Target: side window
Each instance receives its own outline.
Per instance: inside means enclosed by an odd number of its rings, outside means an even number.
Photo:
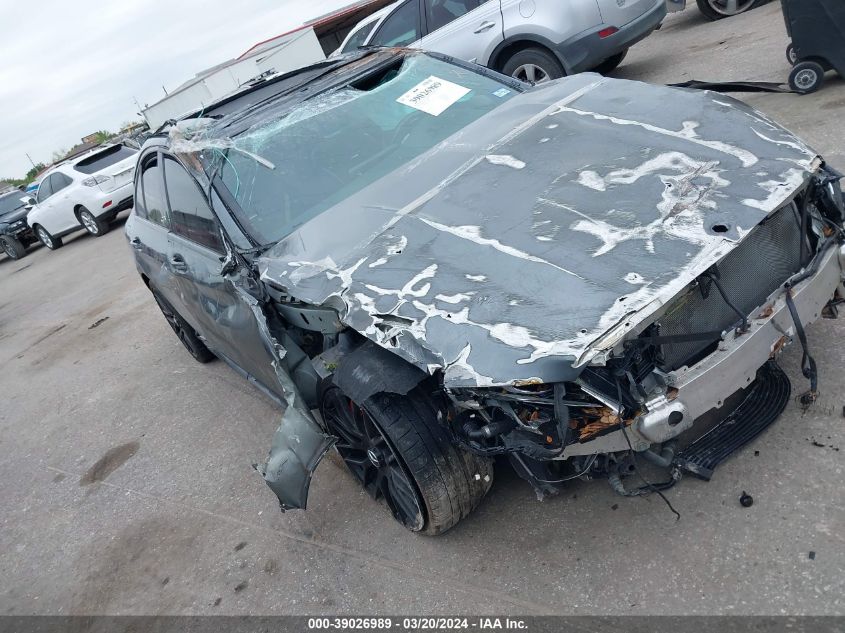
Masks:
[[[471,11],[479,6],[479,0],[424,0],[428,28],[428,32],[432,32],[436,30]]]
[[[51,179],[50,175],[42,180],[37,193],[36,198],[37,203],[41,203],[43,202],[52,195]]]
[[[159,157],[155,156],[144,164],[142,174],[140,179],[143,192],[142,206],[145,212],[140,216],[164,227],[168,227],[167,205]]]
[[[194,178],[174,159],[168,157],[164,158],[164,171],[171,216],[171,231],[207,248],[221,253],[225,252],[218,224]]]
[[[54,194],[65,188],[73,182],[69,177],[64,174],[60,172],[56,172],[50,176],[52,192]]]
[[[386,18],[370,43],[374,45],[389,46],[405,46],[421,38],[420,20],[418,0],[409,0]]]
[[[368,36],[378,21],[374,20],[355,31],[343,47],[342,52],[345,53],[356,50],[364,44]]]

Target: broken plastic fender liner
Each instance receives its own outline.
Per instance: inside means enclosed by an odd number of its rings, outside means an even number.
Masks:
[[[279,500],[282,511],[293,509],[305,509],[312,475],[317,466],[336,439],[318,431],[310,413],[306,419],[297,409],[288,409],[283,416],[282,422],[274,436],[270,452],[266,463],[256,467]]]
[[[249,305],[255,317],[259,334],[263,339],[283,394],[286,407],[280,425],[275,433],[267,461],[262,465],[255,467],[279,499],[282,510],[306,508],[307,496],[313,472],[327,451],[337,439],[324,433],[310,411],[292,379],[286,370],[283,361],[287,351],[271,333],[261,302],[237,282],[234,286],[243,301]]]

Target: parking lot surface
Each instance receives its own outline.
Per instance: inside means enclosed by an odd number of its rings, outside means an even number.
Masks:
[[[221,362],[199,365],[181,347],[136,274],[119,219],[112,232],[99,239],[80,234],[55,253],[37,247],[22,261],[0,260],[0,352],[3,404],[0,408],[0,496],[3,500],[0,536],[0,614],[82,614],[515,613],[532,614],[837,614],[845,609],[845,505],[842,501],[845,390],[843,321],[822,320],[808,330],[810,348],[819,364],[821,398],[806,414],[793,402],[772,429],[720,467],[711,483],[686,478],[667,495],[682,516],[679,522],[657,497],[622,499],[603,481],[573,483],[558,496],[539,503],[528,486],[503,465],[491,492],[477,511],[442,538],[415,537],[394,522],[387,509],[369,499],[335,457],[324,460],[314,476],[307,512],[280,513],[274,496],[251,466],[264,458],[281,413],[276,406]],[[635,47],[615,76],[660,83],[691,79],[784,81],[789,70],[784,54],[787,38],[777,2],[730,20],[708,24],[694,8],[668,18],[662,30]],[[845,170],[845,81],[837,77],[815,95],[767,94],[741,96],[812,144],[835,167]],[[800,350],[793,345],[781,359],[797,395],[807,387],[799,368]],[[744,490],[755,498],[747,509],[737,501]]]

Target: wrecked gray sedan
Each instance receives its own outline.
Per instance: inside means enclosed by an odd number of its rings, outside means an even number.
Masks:
[[[542,498],[573,478],[606,478],[619,494],[636,495],[668,487],[685,471],[709,479],[716,465],[775,421],[790,397],[790,384],[773,359],[793,339],[802,344],[807,405],[815,398],[817,375],[804,328],[824,313],[834,314],[843,292],[843,204],[838,175],[800,140],[744,103],[714,93],[661,87],[582,74],[533,87],[435,54],[377,48],[261,82],[170,126],[145,144],[136,173],[136,206],[125,228],[143,279],[186,348],[201,362],[220,357],[281,403],[285,409],[266,462],[258,468],[284,509],[305,508],[312,472],[332,446],[372,497],[384,500],[396,519],[413,531],[440,534],[471,512],[492,485],[492,459],[503,455]],[[643,484],[637,466],[647,461],[666,467],[666,481]]]

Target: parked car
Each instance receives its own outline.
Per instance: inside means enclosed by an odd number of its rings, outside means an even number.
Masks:
[[[285,406],[262,474],[284,509],[305,508],[311,473],[332,445],[371,496],[384,500],[396,519],[411,530],[437,535],[471,512],[492,485],[492,458],[503,455],[540,495],[551,494],[573,478],[605,478],[623,495],[644,493],[635,476],[641,459],[671,467],[671,484],[683,470],[708,478],[718,462],[772,424],[790,400],[789,380],[772,360],[794,337],[805,345],[804,327],[820,316],[843,280],[843,202],[837,175],[803,142],[741,102],[714,93],[610,79],[588,72],[535,86],[439,54],[401,49],[368,49],[264,82],[184,119],[144,144],[135,178],[135,207],[124,228],[140,275],[183,345],[201,363],[220,357]],[[674,440],[703,432],[699,418],[709,411],[723,420],[679,453]],[[815,392],[815,366],[806,345],[803,366]]]
[[[25,193],[16,190],[5,194],[0,194],[0,247],[9,258],[17,260],[25,256],[27,247],[36,241],[34,233],[26,222],[26,217],[30,208],[27,204]]]
[[[586,70],[609,72],[621,63],[630,47],[658,28],[666,14],[666,0],[545,0],[541,2],[513,0],[400,0],[367,17],[348,34],[338,52],[349,52],[363,46],[407,46],[440,52],[463,60],[472,61],[523,80],[537,83]]]
[[[51,250],[62,247],[62,236],[83,229],[98,238],[109,231],[109,224],[120,211],[131,208],[134,171],[138,150],[119,144],[99,148],[58,166],[45,175],[40,184],[27,220],[40,241]]]

